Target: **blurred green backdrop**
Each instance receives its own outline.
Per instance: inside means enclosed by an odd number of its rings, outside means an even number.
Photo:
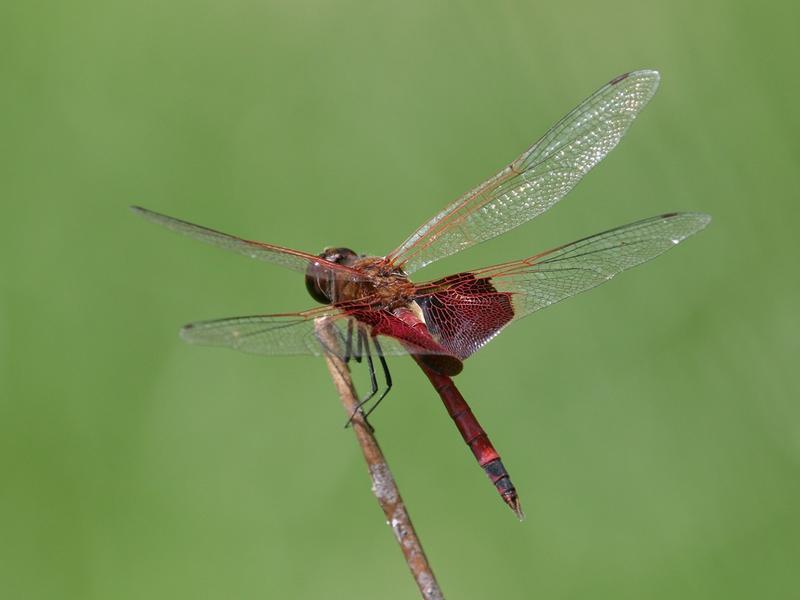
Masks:
[[[513,233],[423,271],[422,278],[522,256],[626,222],[671,210],[701,210],[715,216],[710,228],[669,254],[602,287],[521,322],[469,361],[458,383],[500,450],[518,487],[529,519],[518,524],[472,460],[436,396],[410,359],[392,360],[396,387],[373,421],[448,598],[796,598],[800,592],[800,410],[798,406],[798,158],[797,7],[792,2],[537,2],[405,3],[85,0],[73,2],[5,2],[0,9],[0,228],[0,595],[4,598],[415,598],[416,590],[370,491],[364,465],[322,362],[309,357],[268,359],[181,344],[175,330],[189,320],[311,307],[298,275],[190,241],[137,219],[126,208],[134,203],[233,233],[316,252],[329,243],[384,254],[438,209],[511,159],[597,86],[623,71],[648,67],[662,71],[662,89],[617,149],[555,209]]]

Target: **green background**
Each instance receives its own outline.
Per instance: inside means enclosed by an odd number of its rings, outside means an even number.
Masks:
[[[627,69],[658,68],[662,87],[619,147],[557,207],[527,226],[420,272],[421,279],[523,256],[620,224],[671,210],[704,210],[715,217],[709,229],[658,260],[514,326],[468,362],[457,382],[503,455],[529,518],[518,524],[479,470],[423,376],[408,358],[391,361],[396,387],[373,421],[447,598],[796,598],[800,592],[800,417],[797,366],[800,333],[798,249],[798,9],[791,2],[404,2],[96,1],[4,2],[0,10],[0,594],[2,598],[415,598],[417,592],[370,490],[365,467],[321,359],[265,358],[181,344],[176,329],[189,320],[311,307],[299,275],[204,246],[137,219],[126,207],[134,203],[233,233],[315,252],[330,244],[382,255],[443,206],[510,160],[597,86]]]

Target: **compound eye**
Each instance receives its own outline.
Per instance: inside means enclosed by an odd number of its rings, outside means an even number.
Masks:
[[[327,288],[327,278],[323,277],[319,277],[319,274],[315,272],[310,268],[305,277],[306,289],[313,299],[322,304],[330,304],[331,300],[328,295],[327,290],[322,290],[323,286]]]
[[[355,252],[348,248],[340,247],[335,248],[326,248],[319,256],[324,259],[337,264],[342,264],[346,266],[350,265],[358,256]]]

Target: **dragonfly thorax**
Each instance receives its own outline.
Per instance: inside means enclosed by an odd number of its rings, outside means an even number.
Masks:
[[[314,299],[323,304],[334,304],[364,300],[372,307],[379,307],[392,309],[408,303],[413,295],[414,287],[402,270],[396,268],[384,258],[360,255],[347,248],[326,248],[319,256],[326,261],[351,268],[352,272],[339,272],[322,262],[310,264],[306,272],[306,287],[309,293]]]

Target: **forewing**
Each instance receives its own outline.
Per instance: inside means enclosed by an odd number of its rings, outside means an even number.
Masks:
[[[300,272],[305,272],[310,264],[317,264],[320,272],[324,269],[328,269],[338,277],[347,277],[353,280],[361,280],[365,277],[357,271],[353,269],[327,261],[315,255],[261,242],[248,240],[227,234],[152,211],[134,205],[131,210],[144,218],[174,231],[209,244],[253,258],[282,266]]]
[[[537,142],[513,162],[498,173],[454,202],[412,234],[400,247],[386,257],[410,273],[439,259],[499,235],[526,222],[550,208],[572,189],[583,176],[615,147],[639,112],[653,96],[659,84],[659,73],[649,69],[619,76],[598,90],[558,122]]]
[[[647,219],[613,229],[554,249],[526,259],[460,274],[419,286],[417,302],[423,309],[427,325],[433,336],[442,346],[463,359],[486,343],[513,319],[517,319],[605,282],[621,272],[656,257],[705,227],[711,221],[708,215],[696,213],[671,213]]]

